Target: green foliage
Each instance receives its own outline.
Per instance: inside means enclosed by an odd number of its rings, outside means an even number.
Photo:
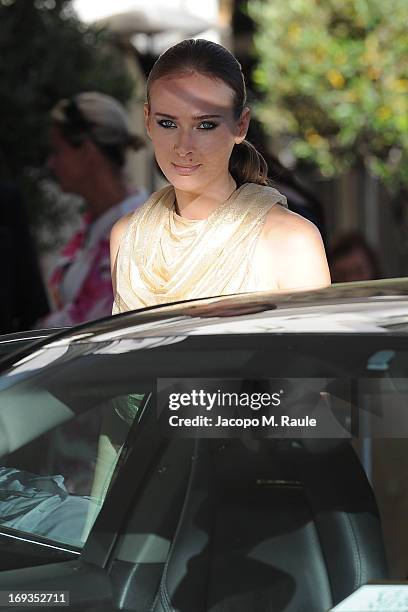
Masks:
[[[259,29],[254,41],[259,63],[254,75],[255,82],[264,95],[257,109],[259,117],[272,134],[282,139],[296,158],[316,163],[324,175],[331,176],[340,173],[352,165],[363,162],[367,169],[380,177],[394,191],[408,187],[408,38],[407,34],[408,8],[407,0],[276,0],[248,0],[248,12],[257,23]]]
[[[106,31],[84,26],[77,18],[72,8],[70,0],[0,0],[0,177],[14,180],[21,185],[32,217],[37,223],[42,222],[46,207],[40,185],[48,143],[49,111],[58,100],[84,90],[98,90],[116,97],[124,102],[130,97],[133,85],[122,58],[112,44]]]

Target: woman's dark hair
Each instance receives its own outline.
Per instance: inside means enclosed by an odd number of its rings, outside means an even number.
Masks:
[[[150,103],[150,90],[153,83],[160,78],[189,71],[193,71],[206,76],[223,81],[234,93],[233,113],[235,120],[239,119],[246,105],[246,89],[243,75],[239,61],[224,47],[214,42],[202,39],[187,39],[166,50],[156,61],[149,75],[147,82],[147,98]],[[238,186],[247,182],[268,185],[267,177],[268,169],[265,160],[252,144],[246,140],[234,146],[229,164],[229,169]]]

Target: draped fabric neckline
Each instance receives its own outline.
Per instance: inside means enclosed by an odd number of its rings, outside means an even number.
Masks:
[[[286,205],[286,198],[273,188],[247,182],[236,190],[204,220],[193,220],[182,217],[175,212],[175,194],[172,186],[166,187],[152,195],[147,202],[134,213],[125,232],[118,252],[116,278],[114,313],[179,300],[256,290],[257,276],[252,264],[253,251],[267,213],[274,204]]]
[[[212,211],[206,218],[202,219],[191,219],[184,217],[178,212],[178,208],[176,202],[176,197],[173,189],[171,188],[174,194],[174,199],[173,204],[171,207],[173,213],[173,217],[175,222],[179,222],[187,225],[193,225],[207,222],[212,220],[213,215],[220,215],[228,204],[232,198],[238,197],[240,190],[245,186],[243,185],[236,189],[230,194],[226,200]]]

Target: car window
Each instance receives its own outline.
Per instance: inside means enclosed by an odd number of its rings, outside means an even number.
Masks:
[[[132,371],[147,379],[155,377],[158,385],[158,420],[161,413],[160,395],[168,395],[164,407],[168,416],[182,414],[181,395],[191,393],[241,390],[252,395],[273,390],[277,379],[291,391],[291,409],[315,408],[316,398],[342,427],[348,429],[349,437],[333,439],[326,435],[316,438],[298,430],[269,440],[253,429],[222,431],[212,438],[205,430],[202,419],[211,416],[209,406],[190,404],[182,416],[191,419],[186,428],[166,427],[165,436],[173,440],[194,435],[200,439],[200,452],[191,454],[201,480],[194,481],[194,487],[206,500],[191,517],[182,514],[194,500],[187,496],[181,504],[176,495],[185,484],[185,475],[180,471],[180,484],[166,492],[166,504],[143,498],[143,504],[157,512],[179,508],[179,522],[172,532],[149,524],[146,515],[142,528],[134,522],[131,544],[124,544],[126,562],[143,560],[144,549],[134,542],[168,542],[164,554],[153,557],[171,565],[171,551],[178,549],[179,534],[191,530],[191,546],[195,553],[186,563],[186,571],[180,578],[178,589],[183,592],[193,580],[195,570],[209,550],[217,554],[219,567],[229,567],[235,577],[246,566],[245,576],[258,576],[261,583],[252,587],[261,590],[273,582],[268,566],[282,573],[282,580],[289,580],[299,560],[298,571],[309,564],[309,548],[317,547],[318,566],[324,574],[325,559],[337,546],[337,538],[343,539],[346,548],[347,534],[339,535],[338,526],[349,523],[366,536],[365,545],[377,553],[375,578],[405,579],[408,573],[408,547],[404,536],[408,495],[405,473],[408,435],[405,394],[407,390],[408,355],[406,339],[397,337],[325,335],[283,335],[271,338],[257,337],[189,338],[172,346],[129,352],[122,362],[122,374]],[[307,394],[301,390],[300,380],[319,381],[326,386]],[[228,595],[228,580],[213,567],[219,587],[218,597]],[[158,481],[171,471],[172,461],[166,460],[156,471]],[[352,558],[352,545],[349,552],[337,552],[331,561],[335,566],[340,555],[346,565]],[[219,503],[212,524],[208,508]],[[384,544],[388,565],[383,564],[380,549]],[[333,576],[327,570],[326,585],[328,592]],[[351,415],[349,420],[338,417],[347,409]],[[336,601],[327,596],[327,610]],[[170,406],[173,392],[178,402]],[[339,569],[340,583],[346,571]],[[380,510],[381,523],[374,519]],[[215,498],[207,499],[213,489]],[[205,461],[197,461],[198,456],[206,457]]]
[[[0,528],[21,534],[27,534],[75,547],[82,547],[101,508],[131,426],[148,396],[148,385],[140,391],[136,381],[123,388],[114,384],[98,393],[97,362],[84,358],[74,358],[64,373],[58,365],[16,373],[17,368],[5,375],[0,393],[0,446],[1,450],[0,471]],[[87,370],[86,379],[78,373],[83,367]]]

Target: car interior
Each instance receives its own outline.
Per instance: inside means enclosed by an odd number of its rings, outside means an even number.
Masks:
[[[164,611],[171,609],[183,611],[253,610],[260,612],[269,609],[280,611],[327,610],[367,581],[383,579],[387,572],[379,517],[373,493],[355,453],[347,442],[306,450],[301,443],[287,440],[200,440],[195,443],[194,458],[186,487],[181,486],[187,475],[172,463],[172,455],[177,453],[179,463],[183,453],[192,455],[191,440],[171,441],[156,471],[157,485],[152,480],[144,492],[136,513],[130,519],[115,559],[115,579],[121,591],[124,609]],[[146,540],[154,535],[153,541],[140,548],[130,546],[126,539],[142,538]],[[159,473],[164,464],[174,468],[165,478]],[[134,607],[140,595],[144,605]]]
[[[372,440],[369,462],[364,440],[347,438],[260,438],[250,433],[236,438],[170,437],[162,432],[155,377],[204,380],[213,377],[225,380],[239,372],[247,389],[264,388],[268,377],[289,381],[293,402],[306,400],[296,393],[296,379],[311,377],[332,378],[324,399],[336,422],[346,425],[344,406],[355,403],[354,386],[347,397],[338,381],[357,372],[381,391],[372,411],[376,414],[387,407],[384,380],[392,383],[392,393],[404,395],[403,343],[393,339],[394,360],[378,357],[383,343],[377,337],[349,344],[342,338],[300,339],[279,337],[271,351],[268,338],[231,338],[227,347],[225,338],[191,338],[176,345],[111,354],[104,347],[95,355],[88,347],[60,367],[56,363],[36,377],[35,373],[4,389],[0,395],[0,418],[5,424],[1,443],[3,465],[41,475],[54,475],[60,441],[75,434],[77,451],[80,431],[90,476],[80,484],[63,471],[69,497],[96,498],[97,506],[87,509],[79,542],[65,540],[66,547],[86,563],[98,564],[101,533],[111,532],[111,544],[101,564],[109,576],[116,609],[137,612],[188,612],[263,611],[271,608],[275,612],[326,612],[366,582],[405,577],[395,558],[382,521],[389,513],[389,491],[379,497],[378,466],[382,464],[381,444],[390,454],[402,440]],[[139,441],[144,438],[143,458],[148,466],[137,489],[132,475],[141,467]],[[109,510],[122,499],[123,519],[115,523],[115,513]],[[62,541],[34,531],[31,535],[41,543]],[[1,534],[28,534],[0,522]],[[42,417],[27,419],[24,433],[21,426],[28,408]],[[28,561],[19,559],[9,569],[21,567]],[[74,463],[74,471],[85,471],[84,464]],[[61,437],[58,431],[76,424]],[[356,426],[351,409],[351,431]],[[34,563],[47,563],[46,555]],[[290,363],[291,380],[286,379]],[[396,467],[390,460],[389,471]]]

